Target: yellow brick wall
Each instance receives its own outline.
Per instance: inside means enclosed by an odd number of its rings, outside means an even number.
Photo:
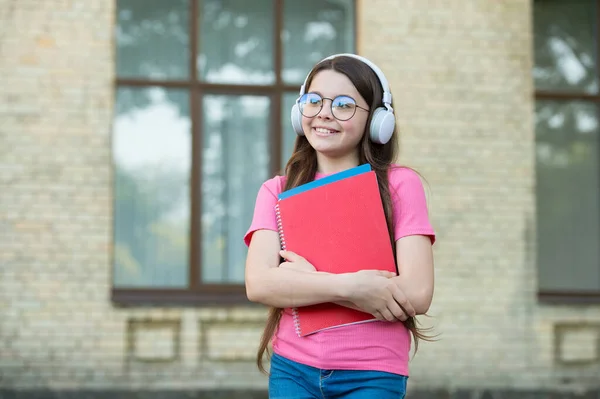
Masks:
[[[113,34],[115,1],[0,0],[0,383],[0,387],[149,389],[166,388],[264,388],[267,380],[254,369],[253,357],[264,309],[116,308],[110,303],[112,224],[111,127],[114,90]],[[600,322],[599,306],[585,308],[540,306],[535,299],[534,139],[531,70],[531,6],[529,1],[443,0],[359,0],[359,52],[381,65],[391,82],[402,136],[402,161],[418,168],[429,181],[431,213],[439,237],[436,247],[436,296],[429,320],[442,335],[440,342],[424,344],[412,364],[411,389],[474,387],[556,387],[567,377],[577,386],[593,384],[600,370],[598,365],[562,366],[555,361],[555,323]],[[594,329],[566,329],[564,357],[579,359],[593,346]]]
[[[441,334],[439,342],[424,344],[412,363],[411,388],[477,386],[496,386],[528,388],[545,387],[598,385],[600,371],[600,361],[583,364],[563,364],[555,359],[556,343],[562,341],[554,326],[569,322],[561,360],[579,360],[600,355],[600,349],[594,339],[600,336],[600,307],[541,306],[536,298],[535,221],[535,172],[534,103],[532,77],[532,3],[524,0],[495,1],[477,0],[360,0],[359,5],[359,52],[376,62],[385,72],[392,88],[401,134],[401,161],[417,168],[427,178],[431,214],[438,236],[436,247],[436,290],[430,318],[422,320]]]
[[[24,386],[74,384],[90,377],[97,366],[121,368],[121,317],[113,312],[109,299],[111,204],[110,128],[114,61],[111,50],[112,42],[113,6],[112,2],[30,1],[0,0],[0,72],[1,198],[2,226],[0,242],[2,261],[0,284],[0,372],[3,384]]]
[[[112,181],[111,128],[113,113],[115,66],[113,37],[115,1],[19,0],[0,0],[0,205],[0,387],[70,389],[98,388],[111,389],[206,388],[265,387],[266,378],[260,378],[253,361],[265,314],[265,309],[115,308],[110,301],[112,249]]]

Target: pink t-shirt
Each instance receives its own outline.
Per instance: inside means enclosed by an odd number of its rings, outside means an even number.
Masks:
[[[303,337],[298,337],[295,331],[293,317],[290,309],[285,309],[282,316],[279,327],[273,341],[273,352],[294,361],[321,369],[370,370],[383,371],[408,376],[408,365],[411,339],[409,330],[401,323],[377,321],[346,326],[322,331]],[[427,235],[435,242],[435,233],[429,221],[425,193],[419,176],[409,168],[394,166],[389,173],[389,184],[392,196],[395,240],[411,235]],[[253,232],[262,229],[277,231],[275,208],[278,195],[285,186],[285,177],[277,176],[263,183],[258,193],[252,223],[244,238],[245,244],[249,245]],[[317,173],[316,180],[326,175]]]

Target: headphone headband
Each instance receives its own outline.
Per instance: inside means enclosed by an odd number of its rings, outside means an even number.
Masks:
[[[339,53],[327,57],[320,61],[317,65],[325,61],[333,59],[337,57],[344,56],[353,58],[357,59],[361,61],[370,67],[377,76],[382,86],[383,90],[383,96],[382,101],[386,108],[391,109],[392,96],[387,79],[379,67],[378,67],[372,62],[364,57],[355,54],[347,53]],[[305,94],[307,80],[308,82],[308,75],[301,86],[300,91],[300,96]]]

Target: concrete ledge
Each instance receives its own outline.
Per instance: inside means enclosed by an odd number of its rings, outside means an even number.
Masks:
[[[132,391],[123,390],[115,391],[106,390],[90,391],[54,391],[32,390],[4,390],[0,389],[0,399],[269,399],[266,391],[227,391],[223,390],[217,391],[175,391],[140,391],[142,390]]]
[[[512,390],[457,390],[452,392],[443,390],[435,391],[415,391],[407,395],[406,399],[600,399],[600,387],[596,389],[582,393],[580,392],[545,391],[539,390],[524,391]]]
[[[269,399],[265,391],[178,391],[66,391],[22,390],[6,390],[0,389],[0,399]],[[407,399],[600,399],[600,387],[583,393],[547,391],[475,390],[459,390],[451,392],[443,390],[435,391],[415,391],[407,395]]]

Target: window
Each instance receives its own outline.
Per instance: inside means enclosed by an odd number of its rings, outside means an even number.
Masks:
[[[116,35],[116,95],[113,129],[114,201],[113,298],[117,303],[223,303],[245,301],[243,282],[246,249],[241,238],[251,221],[256,193],[261,183],[278,172],[291,152],[295,137],[289,121],[289,113],[304,77],[314,63],[333,53],[354,51],[355,4],[352,0],[140,0],[118,0]]]
[[[599,107],[600,103],[598,55],[600,48],[598,37],[599,0],[535,0],[534,6],[535,67],[534,78],[536,89],[536,151],[537,173],[537,245],[539,294],[541,299],[557,301],[600,301],[600,184]]]

